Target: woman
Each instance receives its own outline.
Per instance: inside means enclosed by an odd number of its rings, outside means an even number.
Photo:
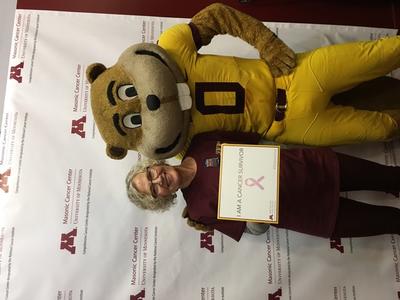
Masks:
[[[371,205],[340,197],[339,191],[362,190],[372,190],[392,193],[398,197],[400,186],[400,167],[390,167],[335,152],[328,148],[305,148],[303,149],[282,149],[280,156],[279,223],[275,226],[322,237],[358,237],[400,232],[400,210],[393,207]],[[222,132],[198,134],[193,140],[181,164],[177,166],[170,166],[161,161],[154,161],[150,164],[140,163],[129,172],[126,181],[129,198],[139,207],[152,210],[166,210],[174,203],[175,193],[180,188],[187,203],[187,214],[190,219],[210,229],[215,229],[239,241],[244,231],[255,234],[264,233],[268,226],[262,224],[220,220],[216,218],[217,213],[219,170],[219,143],[230,143],[257,144],[260,135],[252,133]]]

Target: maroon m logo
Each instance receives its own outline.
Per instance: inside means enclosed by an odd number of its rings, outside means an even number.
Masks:
[[[22,62],[17,65],[10,68],[10,77],[8,78],[16,80],[19,83],[23,82],[22,81],[21,70],[24,66],[24,62]]]
[[[268,296],[268,300],[280,300],[280,298],[282,295],[282,288],[279,288],[275,293],[271,294],[269,292]]]
[[[143,290],[145,289],[141,290],[141,292],[135,295],[131,295],[130,298],[130,300],[141,300],[145,299],[145,290]]]
[[[6,193],[8,193],[9,189],[8,182],[8,178],[11,174],[11,169],[9,169],[2,174],[0,174],[0,188]]]
[[[331,238],[330,243],[330,247],[331,249],[335,249],[339,251],[340,253],[344,253],[344,247],[341,243],[341,239],[339,238]]]
[[[201,233],[200,236],[200,248],[204,248],[208,249],[211,253],[214,253],[214,247],[213,243],[212,238],[214,234],[214,232],[212,231],[207,231],[209,232]]]
[[[76,254],[75,253],[76,248],[74,244],[74,239],[77,235],[77,228],[75,228],[66,234],[61,234],[61,238],[60,249],[63,250],[65,249],[66,250],[72,254]]]
[[[80,136],[81,138],[85,138],[84,124],[86,123],[86,115],[77,120],[72,120],[72,124],[71,131],[72,134],[76,134]]]

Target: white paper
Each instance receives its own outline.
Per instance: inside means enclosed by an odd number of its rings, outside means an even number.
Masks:
[[[279,146],[245,145],[239,145],[221,144],[221,151],[220,178],[218,209],[218,218],[231,220],[272,223],[278,223],[279,181]]]

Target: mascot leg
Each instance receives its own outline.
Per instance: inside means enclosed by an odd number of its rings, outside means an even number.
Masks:
[[[393,78],[384,76],[363,83],[347,91],[335,95],[331,100],[334,103],[340,105],[349,105],[359,109],[374,111],[380,111],[400,109],[400,80]]]
[[[298,66],[305,72],[316,80],[321,92],[333,95],[350,89],[364,82],[378,77],[387,75],[391,71],[400,67],[400,36],[388,37],[373,41],[359,42],[349,43],[329,46],[317,49],[306,54],[303,61],[301,62],[303,66]]]
[[[399,127],[397,123],[400,119],[395,119],[400,116],[400,110],[392,110],[393,117],[386,113],[375,111],[360,110],[349,106],[332,105],[325,110],[316,115],[304,132],[303,139],[303,144],[315,145],[315,141],[318,141],[318,145],[338,145],[377,141],[386,141],[399,135]],[[296,121],[286,125],[296,126]]]
[[[339,105],[348,105],[358,109],[373,111],[380,111],[390,115],[399,125],[400,123],[400,80],[389,77],[381,77],[365,82],[348,91],[335,95],[332,99],[332,103]]]
[[[345,106],[333,104],[331,100],[334,94],[346,91],[362,83],[385,75],[400,66],[400,36],[383,38],[375,41],[359,42],[329,46],[299,55],[299,64],[294,73],[287,93],[288,97],[288,108],[285,120],[285,131],[275,140],[284,143],[298,143],[312,145],[335,145],[355,143],[370,141],[384,141],[396,136],[399,127],[398,123],[397,112],[392,110],[387,113],[362,109],[354,109],[347,102]]]

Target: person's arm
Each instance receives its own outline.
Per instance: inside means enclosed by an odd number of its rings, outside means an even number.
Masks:
[[[263,23],[256,19],[229,6],[219,3],[215,3],[202,10],[193,17],[190,24],[195,42],[198,49],[202,46],[208,45],[214,36],[220,34],[228,34],[240,38],[256,48],[259,52],[262,59],[266,61],[274,77],[290,73],[296,64],[296,58],[295,53],[270,30]]]

